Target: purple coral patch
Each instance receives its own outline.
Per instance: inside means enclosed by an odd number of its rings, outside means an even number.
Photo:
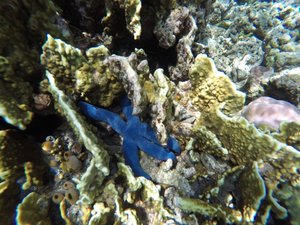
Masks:
[[[300,110],[295,106],[288,102],[281,100],[277,100],[270,97],[260,97],[252,102],[243,109],[242,114],[248,121],[254,123],[258,127],[262,126],[266,126],[273,130],[278,131],[280,126],[281,122],[285,121],[286,122],[295,122],[300,123]]]

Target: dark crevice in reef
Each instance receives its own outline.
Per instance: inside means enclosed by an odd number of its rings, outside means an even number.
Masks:
[[[104,1],[90,0],[92,1],[83,1],[76,3],[76,1],[66,1],[54,0],[55,4],[62,9],[62,17],[67,20],[73,32],[78,33],[75,31],[86,32],[93,34],[97,33],[101,33],[103,28],[101,24],[102,19],[106,13]]]
[[[16,129],[17,128],[7,123],[6,122],[3,117],[0,117],[0,130],[12,129]]]
[[[135,48],[139,49],[143,49],[147,55],[147,59],[149,64],[150,70],[152,73],[158,68],[163,68],[166,75],[168,72],[168,66],[175,66],[177,61],[177,59],[176,46],[173,47],[168,49],[164,49],[159,46],[157,39],[153,36],[151,39],[136,41],[132,39],[131,40],[127,39],[117,39],[116,37],[114,44],[114,48],[112,49],[112,53],[120,55],[129,55],[132,51],[133,53]]]
[[[94,36],[101,35],[105,26],[107,28],[106,32],[114,37],[113,43],[110,49],[111,53],[119,55],[127,56],[136,49],[142,49],[146,52],[150,70],[153,73],[158,68],[164,69],[166,75],[168,73],[168,66],[172,66],[176,65],[177,58],[176,57],[176,48],[175,46],[169,49],[164,49],[159,46],[156,37],[154,36],[153,31],[155,24],[153,17],[155,17],[155,13],[150,3],[143,2],[143,7],[141,13],[142,32],[140,40],[134,40],[132,34],[127,30],[124,10],[117,7],[117,5],[113,6],[113,12],[111,17],[104,24],[100,23],[106,14],[104,1],[90,1],[88,4],[84,2],[77,4],[72,1],[61,1],[57,0],[53,1],[62,9],[62,17],[66,19],[68,22],[75,38],[79,40],[78,47],[83,49],[95,46],[101,43],[98,42],[87,44],[89,46],[82,47],[80,42],[84,42],[82,35],[82,32],[86,32]]]
[[[44,116],[44,115],[35,114],[33,119],[31,123],[26,127],[28,128],[24,131],[29,135],[35,137],[35,140],[38,142],[43,142],[47,136],[48,136],[54,133],[54,132],[62,123],[62,121],[60,117],[56,115],[48,115]]]
[[[158,41],[153,33],[154,24],[148,24],[147,20],[141,21],[142,25],[142,32],[140,40],[134,40],[133,37],[126,28],[125,20],[119,20],[119,23],[113,25],[110,34],[114,36],[113,48],[112,46],[111,52],[114,54],[128,56],[132,51],[133,53],[135,48],[139,49],[143,49],[147,55],[147,59],[149,64],[150,70],[153,73],[155,69],[160,68],[164,69],[166,75],[168,72],[168,66],[175,66],[177,61],[176,45],[168,49],[160,48]],[[118,14],[121,18],[125,18],[124,13],[120,11]]]

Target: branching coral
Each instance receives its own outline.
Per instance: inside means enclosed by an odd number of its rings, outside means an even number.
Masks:
[[[185,1],[167,1],[157,3],[144,2],[148,9],[159,9],[152,14],[140,11],[148,15],[157,15],[151,25],[156,27],[160,45],[168,48],[175,45],[177,40],[177,66],[168,65],[170,80],[161,68],[151,74],[146,53],[151,54],[148,50],[136,49],[130,54],[127,49],[113,49],[120,55],[112,55],[104,45],[88,49],[85,53],[59,40],[49,37],[43,49],[42,62],[51,73],[46,74],[50,84],[49,88],[58,109],[66,118],[68,122],[85,146],[93,155],[85,172],[75,169],[80,177],[75,179],[79,193],[79,202],[93,204],[85,215],[85,219],[91,215],[90,224],[101,224],[110,223],[111,218],[120,223],[156,223],[158,218],[165,223],[185,223],[187,217],[193,217],[195,221],[211,224],[220,222],[265,224],[271,209],[278,218],[284,218],[288,212],[275,200],[278,184],[285,182],[293,187],[299,185],[299,153],[296,149],[299,145],[299,126],[295,122],[288,125],[284,122],[280,128],[281,133],[270,133],[258,129],[238,113],[244,108],[245,94],[239,91],[226,75],[218,71],[213,61],[205,55],[192,56],[197,51],[206,52],[212,56],[220,69],[243,83],[252,67],[258,65],[264,56],[259,30],[249,25],[256,24],[264,19],[263,15],[249,12],[247,4],[242,4],[236,9],[232,1],[227,1],[224,8],[218,0],[214,9],[207,5],[204,13],[204,1],[197,1],[199,8],[190,7]],[[145,176],[135,178],[130,169],[120,162],[116,168],[115,159],[122,159],[119,154],[120,146],[112,146],[111,159],[91,127],[83,118],[74,103],[78,100],[92,103],[79,102],[82,111],[88,116],[98,121],[104,121],[123,137],[123,147],[126,163],[130,165],[135,175]],[[138,39],[141,22],[149,22],[139,18],[140,8],[142,1],[116,1],[106,1],[107,17],[102,21],[107,22],[118,12],[125,12],[127,29]],[[176,147],[162,147],[160,143],[166,144],[168,139],[167,133],[172,130],[177,135],[185,149],[177,158],[179,163],[173,164],[172,160],[160,162],[141,152],[141,161],[138,156],[139,149],[144,151],[156,159],[174,159],[176,155],[168,150],[178,148],[176,141],[170,141]],[[109,107],[124,90],[133,105],[128,102],[122,105],[126,122],[118,115],[102,108]],[[240,20],[233,14],[246,7],[253,21]],[[150,116],[154,130],[139,120]],[[194,37],[198,31],[203,32],[199,43],[194,43]],[[168,205],[171,214],[166,213],[163,207],[164,202]],[[148,172],[158,184],[154,185],[149,178]],[[165,4],[175,3],[164,12]],[[289,38],[286,34],[281,40],[283,44]],[[169,20],[165,23],[158,21],[169,16]],[[124,37],[119,35],[116,43]],[[276,61],[280,67],[283,60]],[[109,165],[114,172],[109,174]],[[195,26],[207,28],[197,30]],[[143,215],[148,218],[142,222]],[[181,7],[182,3],[190,8]],[[244,26],[241,31],[236,29]],[[152,174],[157,173],[158,179]],[[263,3],[264,9],[268,3]],[[254,37],[253,32],[259,35]]]
[[[93,173],[86,173],[82,178],[83,182],[78,186],[81,196],[85,201],[90,202],[94,199],[94,196],[97,196],[98,192],[90,192],[91,187],[90,182],[84,182],[84,180],[95,181],[95,173],[97,177],[97,182],[92,184],[96,186],[95,189],[100,187],[104,179],[109,173],[109,166],[108,168],[109,157],[107,152],[103,146],[102,142],[100,141],[92,131],[91,127],[77,111],[75,105],[64,92],[57,87],[56,82],[53,75],[47,71],[46,74],[50,84],[49,89],[55,99],[57,105],[60,109],[62,113],[66,118],[69,122],[74,131],[78,136],[80,140],[85,146],[93,155],[93,159],[88,167],[87,171],[93,171]]]
[[[42,64],[50,71],[58,82],[57,84],[59,88],[68,94],[79,96],[96,104],[103,106],[110,106],[112,102],[120,93],[123,89],[116,77],[108,68],[107,58],[110,56],[109,50],[105,46],[101,45],[97,47],[88,49],[86,52],[86,59],[80,50],[58,39],[53,39],[49,34],[47,41],[43,47],[43,53],[41,57]]]
[[[274,212],[278,212],[278,217],[282,218],[286,215],[285,212],[272,196],[272,192],[280,182],[291,182],[295,187],[299,181],[299,175],[297,171],[300,165],[300,155],[297,150],[285,144],[286,139],[281,142],[257,129],[246,120],[238,115],[237,112],[242,109],[244,100],[243,94],[235,90],[235,87],[229,79],[221,73],[216,70],[213,62],[204,55],[198,55],[190,71],[190,77],[192,85],[190,96],[194,107],[200,110],[201,114],[196,123],[193,129],[196,145],[194,146],[198,151],[205,150],[216,156],[226,158],[231,161],[236,165],[241,165],[242,175],[238,178],[243,186],[246,180],[253,179],[252,183],[256,183],[256,191],[257,197],[252,199],[246,196],[249,190],[244,193],[240,196],[243,200],[241,211],[245,221],[253,221],[261,200],[267,201],[263,204],[271,205]],[[255,218],[255,221],[265,223],[265,216]],[[243,168],[243,166],[253,163],[252,173],[248,167]],[[290,130],[291,136],[295,134],[295,130]],[[268,191],[269,195],[265,195],[265,187]],[[250,189],[244,185],[243,189]],[[197,204],[203,205],[200,201]]]

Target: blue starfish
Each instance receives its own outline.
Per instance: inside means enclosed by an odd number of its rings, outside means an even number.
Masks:
[[[80,101],[79,106],[82,110],[84,114],[90,117],[95,120],[104,122],[108,124],[118,133],[123,137],[123,149],[125,161],[132,169],[136,176],[143,176],[148,179],[152,179],[143,169],[140,164],[138,154],[139,150],[141,150],[153,157],[160,160],[165,160],[170,159],[174,160],[176,158],[174,153],[169,150],[172,150],[177,153],[181,152],[180,151],[180,147],[176,139],[170,136],[168,139],[166,148],[162,146],[157,139],[154,131],[151,126],[147,124],[140,121],[138,116],[131,115],[133,110],[129,100],[126,95],[121,101],[122,111],[125,116],[127,120],[126,122],[117,114],[112,112],[105,109],[99,108],[92,105],[88,103]]]

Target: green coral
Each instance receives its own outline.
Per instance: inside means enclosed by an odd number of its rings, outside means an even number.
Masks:
[[[276,193],[276,197],[287,206],[288,211],[291,217],[291,223],[292,225],[296,225],[299,224],[300,218],[299,212],[300,208],[300,191],[299,187],[293,187],[290,185],[286,183],[285,183],[278,189]]]
[[[39,78],[40,70],[39,59],[40,49],[40,45],[44,40],[46,32],[61,37],[62,30],[54,23],[59,16],[58,12],[60,11],[51,1],[45,0],[23,1],[9,1],[5,0],[0,2],[0,11],[2,12],[0,16],[0,31],[1,29],[0,39],[0,115],[9,123],[21,129],[26,129],[26,126],[31,122],[33,115],[31,107],[32,95],[32,87],[25,81],[32,81]],[[68,32],[66,36],[68,39]]]
[[[177,206],[186,212],[191,212],[198,213],[204,216],[208,216],[208,217],[221,219],[225,221],[227,222],[225,223],[234,223],[238,224],[241,220],[241,215],[239,211],[217,205],[210,204],[206,202],[199,199],[191,199],[187,198],[177,197],[175,201],[176,201]]]
[[[140,0],[126,0],[124,1],[125,15],[127,28],[133,35],[136,40],[140,38],[141,33],[142,29],[141,28],[140,15],[140,11],[142,7],[142,4]]]
[[[26,125],[28,125],[31,121],[33,116],[33,112],[31,110],[30,105],[30,101],[32,97],[32,89],[29,83],[25,82],[21,79],[15,76],[13,69],[10,63],[7,58],[0,56],[0,74],[1,72],[0,79],[0,116],[4,118],[7,122],[23,130],[26,129]]]
[[[292,123],[283,122],[280,126],[280,133],[273,133],[272,136],[273,136],[280,141],[286,143],[291,146],[292,146],[297,149],[300,150],[300,124],[292,122]]]
[[[264,181],[259,172],[258,163],[253,161],[252,165],[244,169],[239,178],[239,182],[237,183],[237,187],[240,191],[242,200],[241,199],[240,210],[242,211],[243,215],[243,220],[253,222],[255,219],[255,217],[263,199],[265,198],[266,194],[266,189]]]
[[[244,100],[244,94],[236,90],[234,85],[227,76],[217,71],[213,61],[204,55],[198,55],[190,71],[190,77],[192,85],[191,99],[193,106],[201,112],[201,116],[194,128],[195,133],[200,132],[197,136],[201,136],[202,130],[209,131],[208,139],[208,143],[213,143],[212,147],[216,146],[218,147],[210,150],[216,153],[221,152],[228,152],[231,161],[238,164],[242,164],[256,160],[269,158],[271,154],[284,147],[283,143],[277,141],[269,135],[263,134],[245,119],[234,114],[243,108]]]
[[[43,53],[41,57],[42,64],[46,67],[55,78],[57,82],[57,86],[67,94],[70,95],[77,95],[92,103],[106,107],[111,105],[112,101],[119,95],[123,89],[122,86],[118,80],[108,68],[107,59],[110,55],[109,50],[103,45],[86,50],[86,59],[80,50],[58,39],[54,39],[48,34],[48,38],[43,47]]]
[[[12,224],[12,222],[7,222],[12,220],[15,208],[19,200],[20,189],[16,182],[18,178],[24,174],[24,164],[28,164],[32,165],[31,169],[31,173],[26,174],[27,180],[26,184],[28,188],[33,185],[39,185],[43,183],[43,174],[45,170],[45,166],[41,158],[39,149],[35,146],[34,142],[29,139],[25,136],[19,131],[15,130],[1,130],[0,133],[0,202],[0,212],[1,222],[4,224]]]
[[[114,221],[118,223],[127,224],[142,224],[141,215],[146,215],[147,218],[144,218],[144,221],[149,221],[149,224],[160,224],[168,219],[173,217],[174,215],[170,214],[164,207],[163,202],[163,198],[160,194],[160,187],[156,185],[151,181],[141,177],[136,178],[129,167],[122,163],[118,163],[118,172],[105,183],[101,189],[101,194],[95,198],[94,210],[95,212],[88,223],[95,224],[105,224],[110,223],[112,215],[114,215]],[[120,183],[119,180],[124,180],[124,183]]]
[[[35,192],[31,192],[33,193],[28,194],[18,206],[17,209],[17,213],[16,220],[18,224],[23,225],[31,224],[42,225],[51,225],[51,222],[49,216],[48,217],[49,202],[47,198]]]
[[[167,130],[171,130],[168,126],[170,122],[174,116],[173,103],[173,99],[175,91],[175,84],[169,80],[167,76],[164,74],[162,69],[158,69],[154,71],[152,79],[144,83],[144,87],[148,87],[143,89],[146,94],[152,106],[154,106],[151,111],[152,121],[157,132],[157,136],[161,143],[166,143],[168,135],[167,134]]]

